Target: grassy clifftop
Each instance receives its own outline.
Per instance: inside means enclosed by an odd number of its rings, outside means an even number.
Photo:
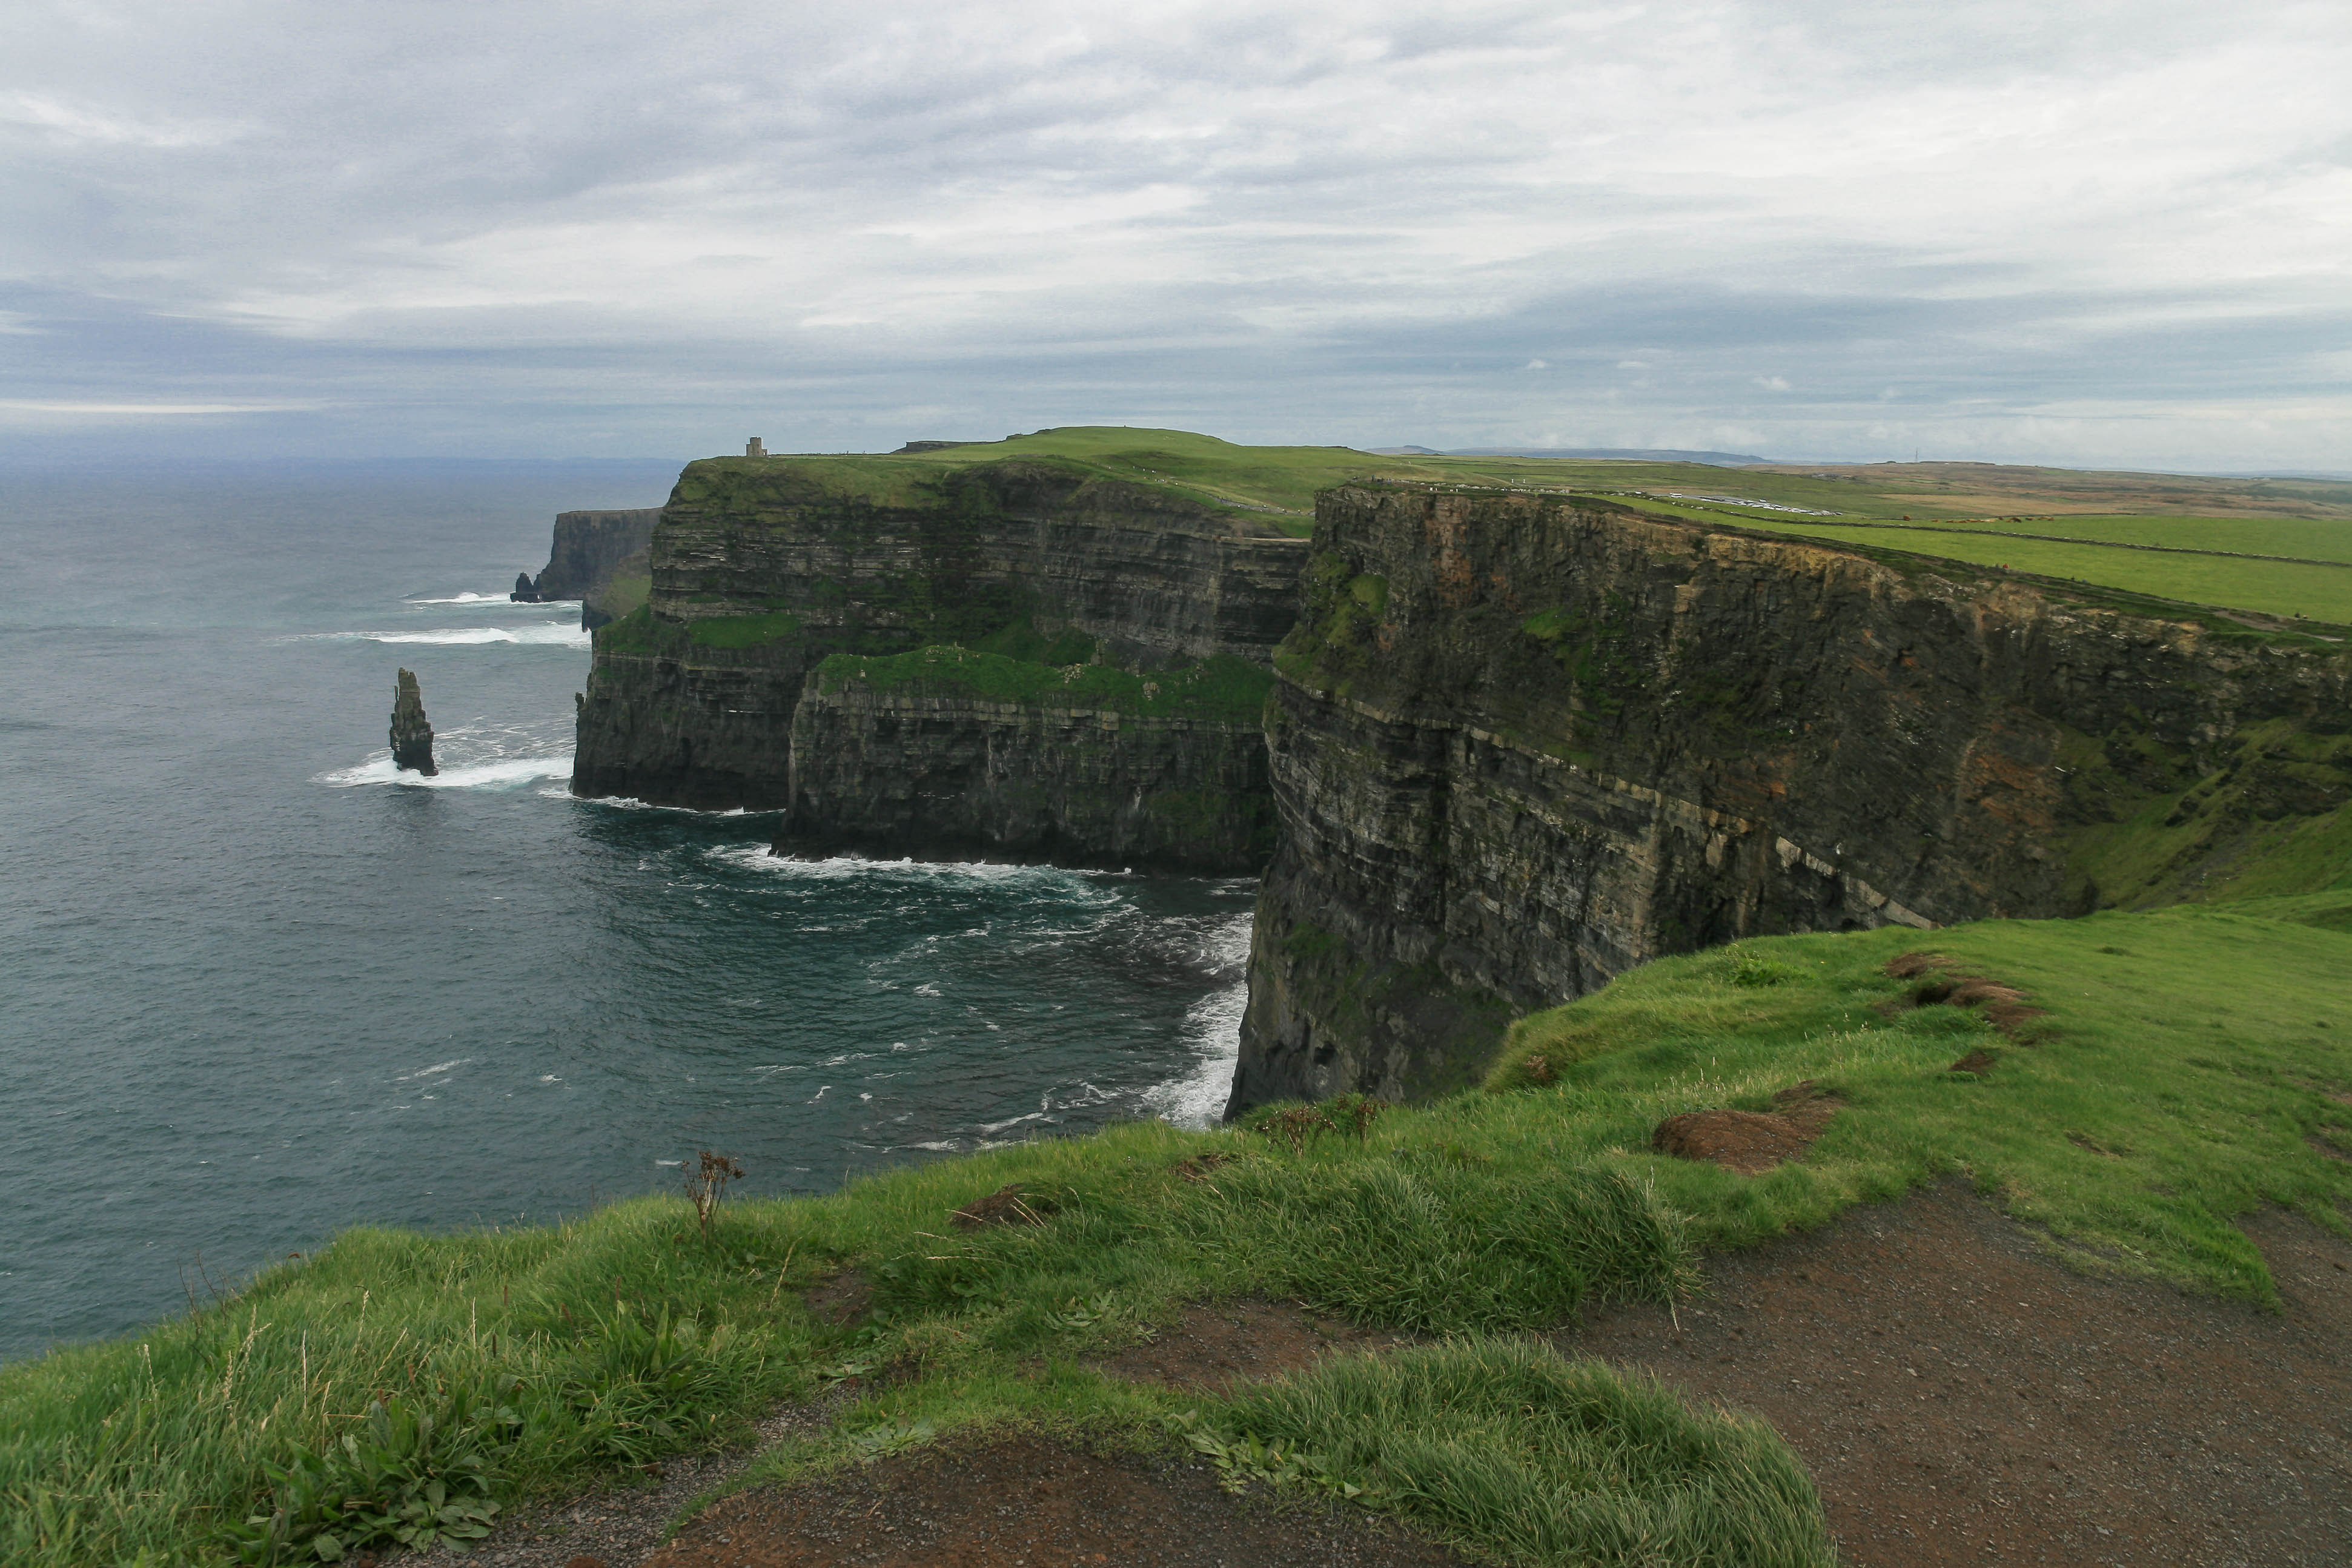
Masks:
[[[682,1199],[639,1199],[557,1228],[439,1237],[359,1229],[194,1315],[0,1373],[0,1554],[13,1564],[313,1560],[324,1534],[357,1541],[433,1479],[472,1511],[732,1434],[766,1404],[892,1364],[825,1437],[772,1454],[761,1474],[797,1473],[992,1422],[1024,1423],[1137,1446],[1185,1441],[1305,1487],[1349,1490],[1509,1561],[1541,1561],[1531,1542],[1595,1498],[1632,1522],[1681,1521],[1658,1562],[1828,1562],[1818,1503],[1776,1437],[1508,1338],[1609,1297],[1667,1295],[1685,1287],[1693,1249],[1749,1243],[1956,1171],[2086,1263],[2262,1301],[2272,1286],[2233,1217],[2282,1203],[2335,1228],[2352,1192],[2351,883],[2294,898],[2046,922],[1772,938],[1656,964],[1516,1028],[1486,1089],[1364,1120],[1350,1107],[1206,1134],[1144,1124],[892,1173],[822,1199],[729,1202],[707,1239]],[[1182,1301],[1259,1291],[1302,1299],[1359,1321],[1465,1338],[1381,1370],[1356,1363],[1207,1401],[1106,1375],[1092,1358],[1171,1321]],[[1668,1115],[1716,1107],[1760,1111],[1801,1080],[1843,1103],[1805,1155],[1756,1177],[1652,1153],[1651,1130]],[[803,1307],[802,1291],[848,1269],[871,1285],[869,1310],[845,1324]],[[1040,1223],[956,1229],[950,1212],[1013,1185]],[[2002,981],[2020,1013],[1919,999],[1939,976]],[[1584,1433],[1574,1455],[1508,1438],[1515,1423]],[[1429,1455],[1484,1453],[1479,1478]]]

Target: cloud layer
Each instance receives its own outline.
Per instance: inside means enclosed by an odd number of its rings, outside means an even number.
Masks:
[[[1311,5],[499,4],[380,0],[364,6],[185,0],[174,5],[22,5],[0,79],[0,448],[103,441],[234,452],[699,454],[761,432],[772,448],[845,449],[1080,422],[1181,424],[1244,440],[1721,447],[1832,459],[1932,455],[2210,468],[2352,465],[2352,15],[2331,5],[2020,4]]]

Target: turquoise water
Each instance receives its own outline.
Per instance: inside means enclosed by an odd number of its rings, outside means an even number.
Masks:
[[[763,853],[772,820],[576,800],[568,794],[572,703],[590,657],[574,606],[510,606],[504,588],[542,562],[555,510],[658,504],[676,465],[520,464],[0,475],[0,1356],[123,1331],[354,1222],[442,1227],[542,1219],[676,1183],[674,1163],[706,1146],[738,1155],[751,1192],[824,1191],[856,1171],[1147,1113],[1202,1122],[1221,1109],[1238,1025],[1252,884],[985,865],[776,861]],[[384,735],[396,667],[418,672],[444,771],[429,787],[394,780]]]

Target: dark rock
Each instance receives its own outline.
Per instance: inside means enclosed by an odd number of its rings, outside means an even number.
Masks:
[[[808,684],[793,715],[790,807],[775,844],[780,852],[844,847],[938,859],[985,855],[1084,865],[1151,867],[1210,873],[1255,873],[1272,853],[1274,821],[1263,737],[1255,724],[1120,714],[1072,699],[994,700],[949,684],[917,682],[887,688],[846,675]]]
[[[404,667],[398,671],[390,731],[390,742],[396,768],[432,777],[438,772],[433,758],[433,732],[425,711],[416,676]]]
[[[510,602],[540,602],[540,596],[529,573],[519,573],[515,585],[510,593]]]

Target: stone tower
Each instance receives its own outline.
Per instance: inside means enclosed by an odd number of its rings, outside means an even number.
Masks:
[[[763,458],[768,455],[764,446],[762,438],[754,435],[747,441],[746,456],[753,458]]]

